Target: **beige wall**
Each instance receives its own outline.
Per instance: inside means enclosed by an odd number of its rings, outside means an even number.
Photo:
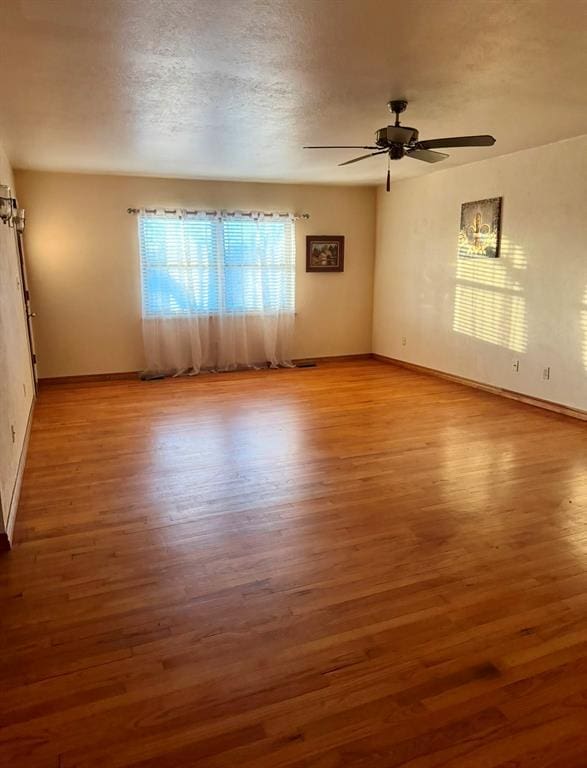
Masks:
[[[354,354],[371,351],[372,289],[374,248],[375,194],[374,188],[194,181],[101,175],[64,174],[24,171],[16,173],[20,196],[28,212],[27,249],[33,307],[37,314],[35,328],[40,377],[48,377],[136,370],[143,367],[140,308],[139,262],[136,218],[125,213],[128,206],[172,206],[309,212],[311,220],[297,222],[297,311],[294,357]],[[305,269],[305,234],[343,234],[345,238],[345,272],[340,274],[306,274]]]
[[[18,471],[24,444],[28,419],[34,395],[34,386],[32,376],[19,263],[14,229],[0,222],[0,532],[10,531],[14,520]],[[10,185],[14,189],[12,170],[0,145],[0,183]]]
[[[41,376],[57,376],[141,369],[143,365],[136,219],[125,212],[128,205],[188,206],[309,211],[312,220],[297,224],[298,256],[296,357],[376,352],[579,408],[587,408],[587,275],[585,207],[587,170],[587,136],[396,183],[390,195],[381,190],[377,194],[377,232],[373,337],[371,344],[372,274],[375,202],[372,188],[190,181],[133,177],[17,172],[20,198],[29,210],[27,239]],[[499,260],[456,260],[456,247],[461,201],[503,196],[502,254]],[[305,234],[345,234],[346,262],[343,275],[305,274]],[[542,378],[545,367],[551,367],[549,381]],[[519,359],[519,373],[512,366]]]
[[[396,183],[389,194],[378,190],[373,345],[374,352],[578,408],[587,409],[587,136]],[[456,259],[461,202],[503,196],[502,251],[499,260]],[[543,369],[550,366],[550,380],[543,380]],[[520,360],[519,374],[512,366]]]

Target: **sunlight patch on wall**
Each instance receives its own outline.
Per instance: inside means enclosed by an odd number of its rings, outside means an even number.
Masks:
[[[582,335],[582,358],[584,370],[587,371],[587,287],[586,285],[583,297],[581,313],[580,314],[580,320]]]
[[[527,351],[527,322],[526,301],[520,273],[527,268],[527,261],[522,248],[509,242],[503,237],[501,247],[501,255],[498,259],[461,257],[457,258],[453,328],[456,332],[518,352]]]

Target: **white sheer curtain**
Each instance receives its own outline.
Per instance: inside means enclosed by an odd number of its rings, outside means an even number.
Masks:
[[[185,211],[171,213],[149,213],[142,211],[139,216],[139,230],[142,282],[143,334],[148,373],[170,374],[197,373],[203,370],[234,370],[240,368],[290,366],[295,304],[295,223],[292,215],[192,213]]]

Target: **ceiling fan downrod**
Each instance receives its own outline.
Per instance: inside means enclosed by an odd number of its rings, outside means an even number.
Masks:
[[[395,115],[395,127],[400,127],[399,115],[405,111],[408,104],[407,100],[403,100],[393,100],[389,101],[387,105],[390,112]]]

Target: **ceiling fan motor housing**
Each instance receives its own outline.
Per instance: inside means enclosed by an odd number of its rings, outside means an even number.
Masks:
[[[380,129],[376,133],[376,144],[382,147],[386,147],[394,143],[403,145],[412,143],[418,140],[418,131],[413,128],[405,126],[396,126],[390,125]]]

